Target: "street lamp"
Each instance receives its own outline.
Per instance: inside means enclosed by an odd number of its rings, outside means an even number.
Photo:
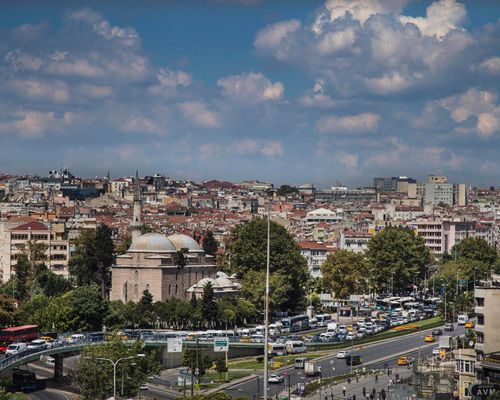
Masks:
[[[132,356],[119,358],[118,360],[114,361],[112,359],[97,357],[84,357],[85,359],[89,359],[112,362],[113,367],[113,399],[117,398],[116,397],[116,370],[117,364],[121,361],[127,360],[139,357],[145,357],[145,354],[138,354],[134,356]]]

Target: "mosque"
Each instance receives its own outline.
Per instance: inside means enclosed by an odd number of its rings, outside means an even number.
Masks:
[[[193,291],[197,294],[195,288],[199,290],[199,282],[208,279],[217,278],[215,261],[213,256],[206,254],[200,245],[192,238],[186,235],[177,233],[169,236],[157,233],[141,234],[142,224],[142,203],[139,188],[137,186],[134,193],[132,229],[132,243],[126,253],[116,257],[116,264],[112,266],[112,286],[110,300],[132,301],[136,302],[140,300],[144,290],[148,290],[152,295],[154,301],[162,301],[172,297],[184,300],[190,299]],[[177,252],[183,249],[186,251],[187,263],[183,268],[179,267],[175,261]]]

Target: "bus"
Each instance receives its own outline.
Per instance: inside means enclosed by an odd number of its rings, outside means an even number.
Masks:
[[[332,318],[330,314],[319,314],[321,315],[316,315],[316,317],[317,325],[321,327],[327,326],[328,323],[331,322]]]
[[[283,331],[292,333],[310,329],[309,328],[309,319],[307,315],[300,315],[284,318],[281,320],[283,327]]]
[[[269,354],[274,355],[281,356],[286,355],[287,349],[285,344],[283,343],[269,343],[268,346],[268,350]]]
[[[39,336],[39,329],[37,325],[25,325],[21,326],[7,328],[0,330],[0,352],[4,353],[9,345],[14,342],[28,342],[38,338]]]
[[[292,354],[303,353],[307,351],[307,348],[303,341],[291,340],[290,340],[286,342],[286,350],[288,354]]]

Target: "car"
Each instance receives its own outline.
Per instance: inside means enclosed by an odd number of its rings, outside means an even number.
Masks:
[[[346,358],[348,353],[346,352],[348,351],[339,351],[336,356],[337,359],[344,359]]]
[[[438,328],[432,330],[432,335],[437,336],[442,335],[442,330]]]
[[[444,329],[446,331],[454,331],[454,324],[452,323],[446,323]]]
[[[17,343],[11,343],[7,348],[5,352],[6,357],[7,356],[10,356],[18,354],[24,351],[27,347],[26,343],[16,342]]]
[[[398,366],[406,366],[410,364],[408,357],[404,356],[402,356],[398,358],[397,363]]]
[[[284,378],[282,375],[276,374],[271,374],[268,378],[268,382],[271,383],[275,383],[277,384],[282,383],[284,382]]]
[[[424,338],[424,342],[435,342],[435,339],[433,335],[426,335]]]
[[[432,351],[432,355],[440,355],[440,349],[438,347],[434,347]]]
[[[469,320],[470,321],[468,321],[464,324],[464,328],[468,329],[472,329],[474,328],[474,324],[473,322]]]
[[[44,350],[48,348],[48,343],[43,340],[39,339],[35,339],[28,344],[27,349],[28,350],[37,351]]]

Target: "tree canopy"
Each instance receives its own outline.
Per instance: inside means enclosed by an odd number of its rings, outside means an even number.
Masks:
[[[336,298],[346,299],[351,294],[359,293],[367,289],[369,284],[368,280],[370,276],[369,270],[369,266],[364,255],[360,253],[356,253],[346,250],[338,250],[326,256],[328,257],[321,267],[323,278],[323,288],[335,293]]]
[[[370,238],[366,255],[370,265],[371,273],[375,287],[379,289],[391,286],[391,278],[393,278],[394,288],[395,291],[400,291],[405,289],[414,282],[414,279],[423,280],[426,269],[431,260],[431,255],[422,237],[416,235],[414,231],[409,228],[388,226],[376,235]]]
[[[285,228],[275,222],[271,222],[270,233],[270,271],[275,283],[281,286],[281,289],[276,286],[273,290],[283,290],[283,295],[275,303],[276,307],[282,310],[297,311],[303,308],[305,297],[305,289],[309,276],[306,259],[300,254],[300,248],[291,235],[287,232]],[[261,278],[266,269],[267,239],[267,221],[263,219],[255,219],[247,224],[236,228],[231,248],[231,267],[234,272],[240,273],[243,277],[243,290],[256,307],[262,304],[258,297],[249,290],[245,290],[245,285],[250,284],[255,285],[255,290],[259,291],[258,286],[266,282]],[[247,276],[249,273],[254,275],[252,279]]]
[[[218,241],[215,239],[213,234],[210,230],[208,231],[207,231],[203,240],[202,246],[205,253],[214,256],[217,252],[219,245]]]
[[[496,249],[488,244],[483,238],[466,238],[452,248],[450,255],[453,258],[463,258],[483,263],[489,267],[493,266],[497,262],[498,256]]]

